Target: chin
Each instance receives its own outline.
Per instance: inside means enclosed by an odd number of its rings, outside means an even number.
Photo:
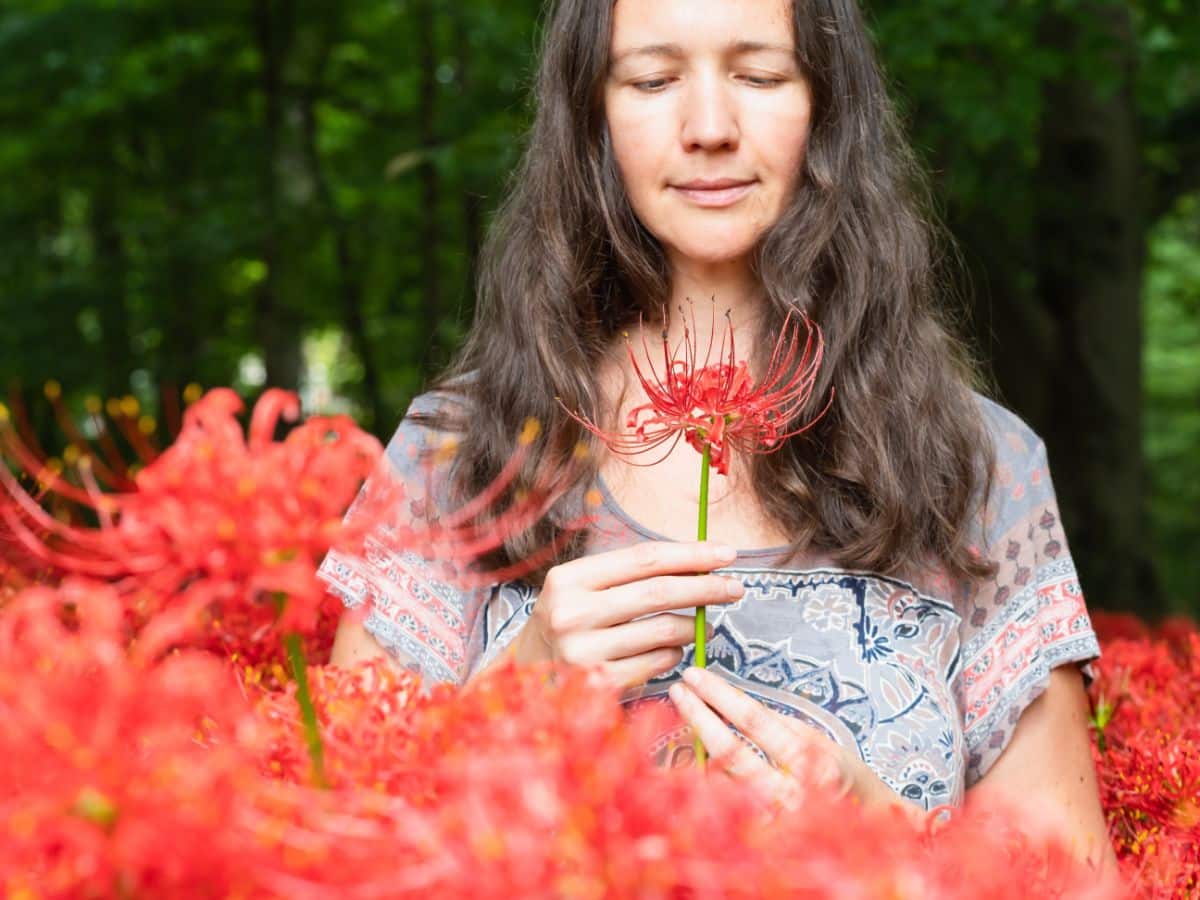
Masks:
[[[679,256],[695,263],[710,264],[721,264],[744,258],[755,246],[757,236],[743,235],[732,236],[709,236],[703,240],[672,242],[673,252]]]

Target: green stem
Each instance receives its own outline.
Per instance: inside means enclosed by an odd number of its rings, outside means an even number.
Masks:
[[[284,638],[289,659],[297,685],[297,699],[300,707],[307,745],[313,769],[313,780],[316,785],[323,788],[327,786],[324,770],[323,743],[308,683],[306,659],[300,636],[295,633],[290,633]]]
[[[710,459],[710,446],[706,443],[702,450],[700,482],[697,539],[702,541],[707,539],[708,498]],[[706,607],[700,604],[696,607],[695,624],[695,644],[694,665],[699,668],[707,668],[706,649]],[[698,764],[703,766],[707,759],[707,753],[699,737],[694,740],[694,752]]]

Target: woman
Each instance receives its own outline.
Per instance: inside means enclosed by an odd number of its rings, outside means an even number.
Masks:
[[[1062,828],[1090,860],[1112,864],[1088,745],[1083,666],[1099,654],[1061,528],[1042,443],[1020,419],[972,391],[972,371],[937,309],[943,298],[920,187],[854,0],[559,0],[546,27],[532,139],[484,250],[476,325],[455,364],[433,391],[417,398],[389,447],[387,477],[415,479],[412,450],[457,432],[459,455],[443,486],[409,505],[444,507],[481,489],[512,455],[522,421],[534,415],[547,427],[524,472],[571,471],[571,491],[530,533],[508,542],[491,562],[513,562],[555,541],[589,489],[603,497],[595,526],[570,540],[553,563],[521,581],[462,591],[431,577],[419,559],[330,557],[321,571],[351,607],[372,600],[365,622],[345,616],[332,654],[334,664],[385,652],[436,680],[464,682],[502,659],[598,665],[631,689],[630,701],[669,695],[723,769],[779,791],[805,748],[862,801],[921,810],[1035,797],[1062,810]],[[712,478],[709,542],[695,543],[698,458],[683,442],[657,466],[630,466],[590,438],[563,406],[616,428],[642,397],[621,336],[682,336],[681,303],[715,296],[759,369],[789,310],[806,312],[824,331],[825,355],[810,414],[834,400],[817,424],[770,455],[734,459],[728,475]],[[690,668],[693,619],[675,612],[710,607],[710,669]],[[664,735],[662,754],[687,754],[688,738]],[[573,451],[582,439],[596,452],[572,471]]]

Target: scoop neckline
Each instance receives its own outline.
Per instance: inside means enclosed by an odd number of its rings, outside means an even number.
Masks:
[[[601,474],[596,472],[596,485],[602,499],[603,504],[616,518],[635,531],[648,538],[655,541],[678,542],[678,541],[645,526],[627,513],[616,501]],[[750,556],[777,556],[792,550],[791,545],[780,545],[764,548],[736,548],[737,557]]]

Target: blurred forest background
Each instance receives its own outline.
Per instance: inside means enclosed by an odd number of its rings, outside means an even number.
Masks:
[[[346,410],[386,437],[427,374],[445,362],[470,321],[476,253],[523,140],[541,8],[536,0],[354,0],[340,3],[297,0],[92,0],[4,0],[0,16],[0,389],[26,410],[44,443],[62,442],[43,392],[55,382],[78,415],[109,397],[112,414],[135,414],[143,430],[167,441],[184,386],[231,384],[250,397],[269,384],[300,389],[308,411]],[[1150,614],[1198,609],[1200,577],[1200,6],[1193,0],[869,0],[866,11],[915,145],[931,170],[941,213],[961,244],[974,300],[968,329],[1006,402],[1044,436],[1071,544],[1090,604]]]

